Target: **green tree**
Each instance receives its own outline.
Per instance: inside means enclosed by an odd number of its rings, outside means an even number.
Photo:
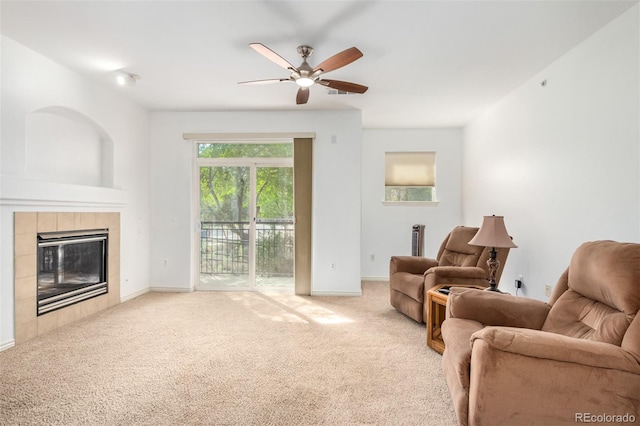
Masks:
[[[225,166],[218,166],[214,167],[200,167],[200,185],[201,221],[231,221],[235,222],[248,221],[249,175],[249,168],[245,167]]]
[[[256,180],[256,204],[258,207],[258,218],[293,218],[293,172],[291,167],[264,167],[258,169]]]
[[[217,166],[215,167],[201,167],[200,174],[201,221],[226,221],[243,222],[251,219],[248,211],[249,195],[249,167]],[[293,217],[293,181],[291,168],[264,167],[258,169],[257,180],[257,205],[259,206],[258,217],[271,218]],[[292,144],[225,144],[200,144],[198,148],[199,158],[239,158],[292,157]]]

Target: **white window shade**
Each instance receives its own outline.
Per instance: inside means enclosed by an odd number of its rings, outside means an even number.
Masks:
[[[414,186],[421,187],[435,187],[435,152],[387,152],[385,155],[385,186],[399,186],[410,187]]]

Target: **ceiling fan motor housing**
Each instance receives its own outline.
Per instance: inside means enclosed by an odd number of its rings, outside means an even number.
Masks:
[[[297,49],[298,53],[302,56],[303,59],[305,59],[312,55],[313,51],[313,48],[309,46],[305,45],[300,45],[302,46],[298,46]]]

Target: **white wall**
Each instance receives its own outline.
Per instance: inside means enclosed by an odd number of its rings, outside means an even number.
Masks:
[[[507,228],[519,248],[512,250],[503,273],[501,288],[513,293],[516,274],[524,274],[524,295],[544,300],[544,283],[554,285],[579,244],[588,240],[605,239],[639,242],[639,131],[640,127],[639,86],[639,6],[635,6],[542,71],[465,128],[463,146],[463,217],[466,223],[479,223],[484,214],[504,215]],[[547,81],[545,88],[539,83]]]
[[[154,230],[151,242],[151,287],[156,289],[188,290],[193,288],[196,277],[192,275],[195,202],[193,193],[194,144],[181,139],[183,133],[211,132],[216,133],[316,133],[313,151],[312,262],[312,294],[360,294],[360,225],[361,115],[359,111],[289,111],[285,112],[151,112],[151,223]],[[335,263],[336,269],[330,269],[330,263]]]
[[[42,180],[50,182],[78,184],[96,186],[102,186],[102,137],[90,123],[68,117],[66,111],[46,112],[39,111],[29,114],[26,118],[26,129],[25,140],[26,149],[25,156],[26,160],[25,175],[33,179]],[[74,152],[76,156],[70,156],[68,152]],[[75,157],[83,158],[78,162]],[[52,136],[57,139],[52,142]]]
[[[121,215],[121,297],[126,298],[146,290],[148,286],[149,208],[148,187],[149,179],[148,156],[148,114],[144,109],[127,100],[114,89],[90,81],[6,37],[1,37],[1,87],[0,211],[0,349],[13,342],[13,212],[18,211],[119,211]],[[65,179],[44,182],[37,179],[28,167],[27,122],[31,113],[41,110],[65,110],[72,111],[86,117],[107,134],[113,145],[102,155],[113,156],[104,161],[112,170],[100,172],[108,177],[110,187],[64,183]],[[77,150],[68,149],[70,145],[52,127],[49,142],[82,161]],[[46,137],[47,131],[37,133]]]
[[[434,258],[442,241],[453,227],[461,224],[461,157],[462,129],[365,129],[363,133],[362,156],[362,194],[361,273],[364,278],[375,279],[388,279],[389,261],[391,255],[411,255],[411,232],[413,224],[425,224],[425,256]],[[383,205],[385,169],[384,153],[393,151],[436,151],[436,177],[438,206]]]

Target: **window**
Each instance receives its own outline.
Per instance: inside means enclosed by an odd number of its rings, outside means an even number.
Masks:
[[[293,144],[289,142],[253,143],[230,143],[221,142],[217,143],[197,143],[198,158],[286,158],[293,157]]]
[[[437,201],[435,188],[436,176],[435,164],[436,152],[387,152],[385,155],[385,197],[384,201],[391,202],[432,202]]]

